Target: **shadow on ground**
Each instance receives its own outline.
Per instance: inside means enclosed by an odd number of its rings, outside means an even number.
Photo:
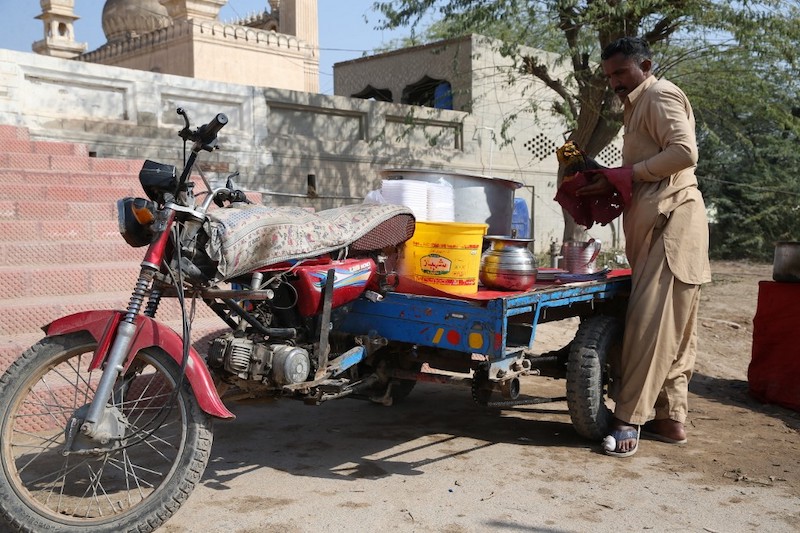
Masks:
[[[401,403],[388,407],[357,400],[341,399],[310,407],[297,401],[284,399],[254,403],[236,403],[228,406],[237,416],[237,420],[215,424],[214,454],[203,478],[206,487],[224,489],[228,480],[245,472],[267,467],[301,476],[336,479],[380,478],[393,475],[408,476],[420,475],[425,465],[462,456],[471,452],[505,443],[537,448],[536,453],[561,453],[572,448],[585,448],[594,444],[580,437],[573,428],[563,402],[534,407],[517,407],[505,410],[480,407],[472,401],[468,389],[420,382],[410,396]]]
[[[747,380],[727,379],[697,373],[692,377],[689,388],[690,392],[711,401],[759,412],[778,419],[791,428],[800,431],[800,413],[772,404],[762,403],[749,395]]]

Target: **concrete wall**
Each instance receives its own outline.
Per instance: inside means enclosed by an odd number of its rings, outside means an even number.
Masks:
[[[533,166],[493,140],[481,126],[488,118],[461,111],[450,111],[285,90],[197,80],[182,77],[65,60],[0,49],[0,123],[27,127],[33,139],[84,142],[97,157],[148,158],[181,166],[182,145],[176,134],[183,124],[175,109],[180,106],[188,110],[196,125],[223,111],[230,119],[220,138],[220,150],[204,155],[203,168],[212,180],[220,180],[236,169],[241,172],[240,184],[266,194],[265,203],[300,205],[322,209],[359,201],[368,191],[380,187],[380,170],[385,167],[436,168],[513,179],[527,184],[517,195],[534,204],[536,248],[544,251],[552,239],[560,240],[563,224],[558,206],[552,201],[555,181],[554,156]],[[308,173],[316,176],[318,199],[306,196]],[[593,231],[592,235],[608,241],[608,230]]]
[[[472,86],[474,46],[472,37],[447,40],[437,43],[392,51],[376,55],[338,63],[334,67],[334,93],[341,96],[352,96],[370,85],[377,89],[387,89],[391,91],[393,102],[400,103],[404,89],[409,85],[417,82],[426,76],[436,79],[445,79],[451,84],[453,96],[453,110],[468,111],[472,108]]]
[[[379,170],[385,166],[468,166],[474,159],[475,144],[462,142],[466,131],[470,131],[471,117],[465,113],[413,108],[310,93],[197,80],[189,78],[66,60],[0,49],[0,123],[27,127],[34,138],[85,143],[99,157],[150,158],[179,165],[183,148],[176,134],[184,122],[175,112],[177,106],[187,109],[196,125],[206,121],[219,112],[227,113],[230,122],[221,132],[220,149],[203,157],[212,179],[223,179],[228,171],[241,170],[241,182],[257,190],[305,196],[307,174],[316,173],[319,191],[325,198],[292,200],[320,208],[355,200],[380,183]],[[274,202],[286,201],[284,196],[276,196]],[[430,145],[433,138],[440,140],[436,146]]]

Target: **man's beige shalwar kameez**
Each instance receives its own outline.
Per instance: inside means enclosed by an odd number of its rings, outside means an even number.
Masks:
[[[687,414],[688,383],[693,370],[696,352],[696,327],[700,285],[711,280],[708,252],[708,226],[703,199],[698,189],[694,170],[697,160],[694,116],[686,95],[671,82],[650,76],[629,94],[625,102],[624,125],[623,166],[633,166],[633,194],[623,216],[627,256],[632,268],[632,290],[627,313],[621,367],[621,385],[616,395],[615,417],[630,424],[642,424],[654,416],[658,419],[668,418],[683,423]]]

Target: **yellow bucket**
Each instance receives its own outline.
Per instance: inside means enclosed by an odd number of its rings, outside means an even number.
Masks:
[[[483,238],[488,228],[488,224],[444,222],[427,222],[417,221],[414,235],[406,242],[400,272],[411,277],[417,281],[454,294],[470,294],[478,291],[478,279]]]

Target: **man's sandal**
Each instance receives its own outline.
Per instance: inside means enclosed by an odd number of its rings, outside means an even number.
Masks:
[[[618,457],[629,457],[635,454],[638,450],[641,428],[640,426],[633,427],[629,426],[625,427],[612,429],[609,435],[605,437],[602,443],[604,453],[611,456]],[[632,449],[625,451],[621,451],[617,445],[620,441],[635,439],[636,443]]]

